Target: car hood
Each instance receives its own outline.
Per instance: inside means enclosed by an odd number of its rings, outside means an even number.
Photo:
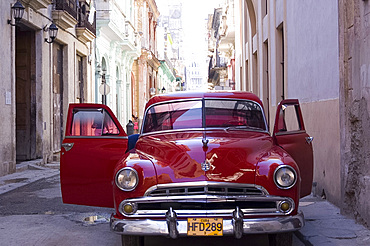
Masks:
[[[267,151],[271,150],[273,143],[271,136],[267,133],[241,130],[215,130],[205,132],[199,131],[189,132],[177,132],[147,135],[140,137],[135,149],[148,157],[153,162],[156,169],[158,182],[160,184],[174,182],[209,181],[246,183],[255,184],[255,172],[258,161]],[[207,171],[202,170],[202,164],[207,163],[209,170]],[[203,144],[203,138],[207,141],[206,147]]]

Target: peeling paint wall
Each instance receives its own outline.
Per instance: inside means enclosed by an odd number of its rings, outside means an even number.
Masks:
[[[340,114],[341,136],[341,164],[342,212],[351,215],[360,222],[366,225],[370,226],[370,126],[370,37],[370,1],[339,0],[339,39],[340,61]]]

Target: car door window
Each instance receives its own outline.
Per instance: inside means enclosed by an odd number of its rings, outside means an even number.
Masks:
[[[105,110],[101,109],[74,109],[73,115],[71,133],[72,136],[91,136],[114,135],[118,135],[119,131],[118,127],[117,127],[109,114]]]
[[[280,112],[279,120],[278,125],[279,129],[279,132],[293,132],[302,130],[299,119],[297,110],[296,105],[282,105]]]

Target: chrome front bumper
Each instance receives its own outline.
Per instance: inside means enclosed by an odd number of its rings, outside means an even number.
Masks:
[[[237,210],[233,215],[233,219],[223,219],[223,235],[233,235],[237,238],[240,238],[244,234],[269,234],[296,231],[303,227],[305,223],[303,213],[301,212],[293,216],[283,216],[263,218],[245,219],[240,218]],[[117,233],[125,235],[139,235],[143,236],[156,235],[169,236],[173,238],[180,236],[187,236],[187,218],[177,218],[175,212],[169,210],[165,219],[160,220],[148,219],[128,219],[124,220],[111,217],[110,224],[111,230]]]

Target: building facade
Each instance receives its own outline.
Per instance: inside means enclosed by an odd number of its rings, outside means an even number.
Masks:
[[[140,125],[144,112],[146,102],[154,95],[159,93],[157,77],[158,69],[161,64],[157,57],[158,56],[156,44],[157,46],[157,21],[159,16],[159,12],[155,0],[135,0],[137,15],[137,30],[140,37],[141,55],[134,61],[133,68],[132,97],[133,95],[132,110],[132,116]]]
[[[140,37],[137,31],[136,24],[136,14],[134,0],[126,0],[122,1],[112,0],[107,1],[101,0],[96,0],[96,11],[97,15],[96,20],[97,35],[95,45],[95,102],[105,104],[109,106],[115,114],[120,123],[124,126],[132,119],[132,84],[135,84],[132,68],[134,61],[141,55]]]
[[[3,59],[0,60],[0,71],[3,77],[0,87],[0,113],[3,117],[2,125],[8,129],[0,134],[1,140],[0,147],[0,175],[8,174],[15,171],[17,162],[41,158],[43,163],[52,161],[58,158],[61,146],[61,141],[64,133],[65,117],[69,102],[83,102],[91,100],[92,96],[87,88],[91,87],[92,75],[91,58],[93,54],[93,47],[92,42],[95,37],[94,19],[89,10],[89,5],[84,1],[60,0],[53,1],[49,0],[22,0],[18,1],[24,8],[24,14],[16,26],[10,25],[15,23],[11,8],[17,2],[14,0],[5,0],[0,2],[0,24],[2,32],[0,53]],[[53,22],[59,30],[55,39],[51,40],[48,32]]]
[[[369,124],[370,78],[370,28],[369,24],[370,8],[369,1],[303,1],[271,0],[260,1],[248,0],[240,0],[236,23],[241,23],[236,30],[236,73],[237,89],[253,91],[262,98],[268,115],[270,128],[273,124],[276,106],[280,100],[288,98],[298,98],[301,104],[307,132],[314,137],[314,177],[313,194],[327,199],[339,207],[342,212],[352,216],[365,225],[370,225],[370,192],[369,151],[370,128]]]
[[[235,38],[236,46],[235,65],[236,89],[251,91],[259,95],[263,101],[270,127],[274,124],[276,106],[283,99],[298,98],[302,108],[306,129],[309,134],[314,137],[313,145],[314,151],[314,183],[313,192],[317,195],[325,197],[330,201],[339,206],[341,205],[340,141],[339,108],[339,61],[338,32],[338,1],[303,1],[269,0],[258,1],[254,0],[240,0],[236,8],[236,27]]]

